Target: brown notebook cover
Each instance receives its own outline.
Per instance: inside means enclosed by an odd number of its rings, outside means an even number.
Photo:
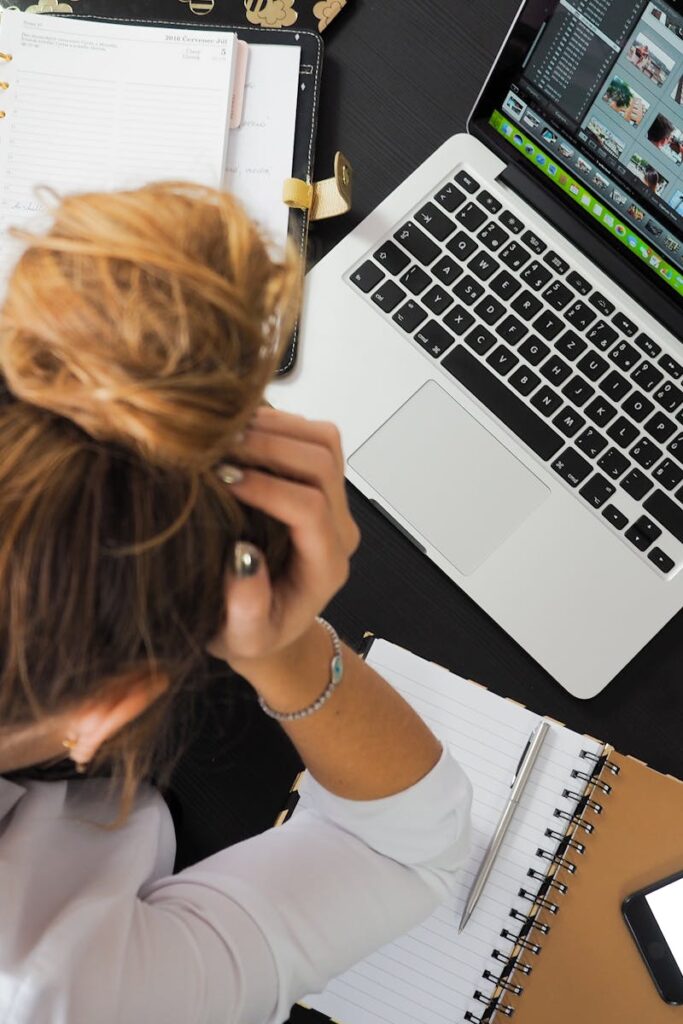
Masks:
[[[620,913],[623,899],[635,891],[683,868],[683,782],[656,772],[632,758],[612,753],[609,760],[621,769],[615,778],[604,768],[598,778],[613,788],[603,796],[595,786],[592,796],[604,806],[601,814],[586,813],[595,830],[584,838],[579,829],[576,837],[586,844],[582,856],[568,850],[566,856],[577,865],[573,875],[561,867],[555,877],[568,886],[566,895],[555,898],[560,910],[556,917],[541,909],[537,921],[550,924],[550,933],[533,938],[542,947],[537,956],[526,954],[519,958],[533,968],[527,979],[514,970],[511,976],[524,990],[519,997],[503,992],[504,1003],[513,1007],[516,1024],[671,1024],[683,1021],[683,1007],[670,1006],[660,998]],[[504,1014],[496,1011],[488,1020],[504,1020]]]

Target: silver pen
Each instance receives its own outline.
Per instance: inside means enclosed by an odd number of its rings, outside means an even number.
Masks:
[[[503,840],[516,810],[550,726],[547,721],[541,721],[533,731],[520,761],[512,783],[509,797],[469,893],[459,926],[459,934],[463,931],[481,895],[494,863]]]

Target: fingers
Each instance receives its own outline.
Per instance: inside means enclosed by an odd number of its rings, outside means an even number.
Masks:
[[[358,546],[360,534],[349,510],[343,473],[343,459],[338,431],[332,424],[312,422],[268,409],[263,416],[257,416],[247,432],[239,453],[241,465],[267,469],[279,477],[305,484],[320,491],[327,499],[334,523],[347,555],[353,553]],[[250,498],[240,495],[248,504]],[[275,511],[276,518],[283,518]]]

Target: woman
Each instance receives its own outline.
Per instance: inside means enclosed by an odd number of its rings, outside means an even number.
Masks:
[[[359,534],[346,506],[341,449],[335,429],[264,408],[261,401],[296,301],[297,268],[271,260],[256,230],[229,197],[189,186],[163,184],[128,193],[64,199],[45,235],[27,238],[0,317],[0,365],[7,390],[0,408],[0,634],[0,1017],[15,1024],[270,1022],[285,1020],[291,1003],[430,913],[448,894],[467,850],[470,788],[464,774],[411,709],[316,616],[345,580]],[[307,767],[307,808],[282,827],[245,841],[173,875],[174,834],[165,803],[145,778],[160,778],[172,755],[180,703],[197,682],[207,648],[253,684],[264,712],[279,719]],[[66,751],[82,777],[58,781],[36,779],[35,766],[59,761]]]

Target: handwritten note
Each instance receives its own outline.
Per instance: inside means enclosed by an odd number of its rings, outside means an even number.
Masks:
[[[300,48],[292,46],[264,44],[250,47],[241,126],[230,133],[224,187],[238,196],[248,212],[261,226],[276,246],[285,246],[289,212],[282,200],[282,183],[291,176],[299,85]]]
[[[28,15],[6,10],[0,25],[0,50],[12,54],[12,62],[2,66],[9,88],[1,94],[6,116],[0,123],[0,277],[7,273],[14,249],[7,235],[8,226],[22,226],[43,208],[35,187],[45,185],[61,193],[135,187],[154,180],[190,180],[219,187],[225,164],[235,35],[231,33],[151,28]]]

